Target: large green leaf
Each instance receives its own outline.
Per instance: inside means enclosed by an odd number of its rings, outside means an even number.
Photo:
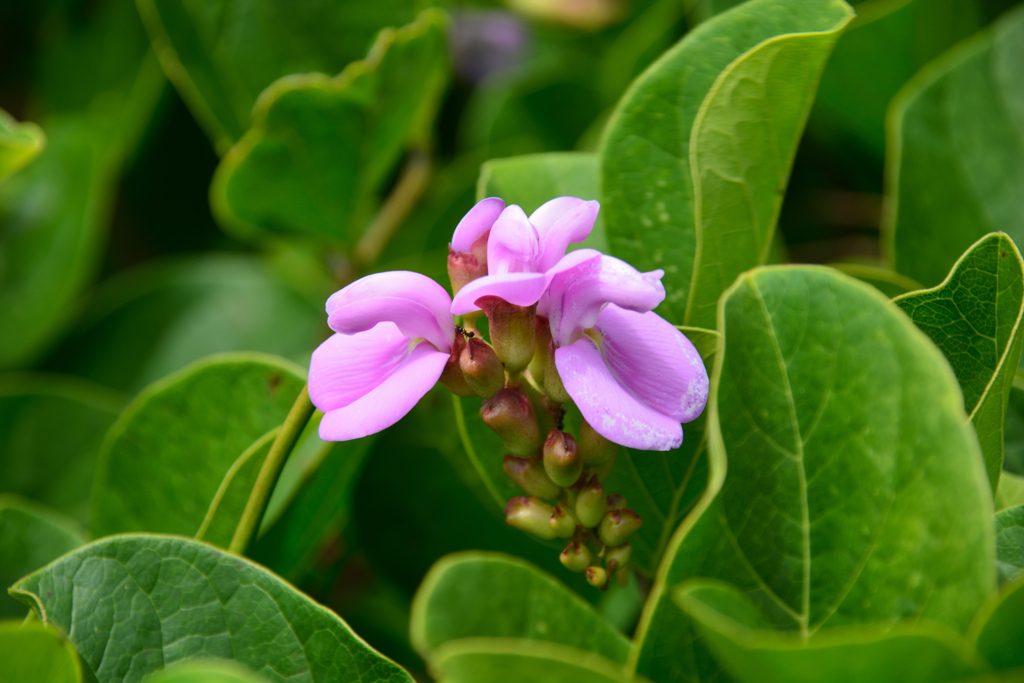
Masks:
[[[240,353],[215,356],[198,362],[148,387],[127,407],[108,434],[101,453],[92,508],[91,529],[95,536],[141,530],[194,535],[199,530],[226,474],[253,442],[282,422],[305,382],[302,369],[281,359],[260,354]]]
[[[1021,352],[1021,322],[1024,315],[1024,262],[1012,240],[1002,232],[982,238],[963,254],[942,283],[933,289],[909,293],[894,300],[944,353],[958,379],[963,395],[965,409],[978,434],[993,494],[997,488],[1003,461],[1003,428],[1011,389]]]
[[[895,269],[929,286],[939,283],[958,256],[984,234],[1003,230],[1016,241],[1024,240],[1024,195],[1018,189],[1024,185],[1024,9],[1017,9],[977,36],[952,49],[920,72],[897,96],[890,113],[888,188],[890,210],[885,221]]]
[[[341,619],[258,565],[198,541],[172,536],[127,534],[90,543],[19,582],[10,592],[35,610],[39,617],[66,633],[85,664],[100,683],[138,679],[171,664],[203,657],[219,657],[236,660],[270,681],[307,680],[318,683],[331,681],[412,682],[404,671],[366,645]]]
[[[877,290],[822,267],[782,267],[757,269],[742,277],[725,295],[719,313],[720,348],[713,373],[709,420],[709,483],[707,492],[673,537],[643,614],[631,660],[638,671],[656,681],[704,679],[718,670],[665,592],[686,578],[705,577],[728,581],[748,595],[776,628],[789,629],[805,640],[822,628],[920,618],[962,630],[994,586],[991,500],[977,439],[967,423],[955,377],[939,350]],[[937,501],[957,500],[956,515],[935,507]]]
[[[10,622],[0,622],[0,680],[13,682],[34,683],[80,683],[82,676],[77,654],[71,644],[55,629],[39,623]]]
[[[467,638],[444,645],[435,652],[430,662],[432,671],[438,679],[451,683],[505,683],[509,681],[530,681],[534,683],[626,683],[631,680],[623,672],[621,667],[597,655],[550,643],[511,639]]]
[[[701,24],[641,75],[626,93],[608,124],[600,156],[603,207],[611,252],[642,270],[664,268],[667,298],[658,311],[672,322],[705,327],[714,325],[714,308],[720,293],[740,272],[766,261],[789,170],[822,68],[835,41],[853,14],[843,0],[813,0],[796,5],[785,0],[754,0]]]
[[[715,581],[696,580],[686,582],[674,591],[675,600],[696,625],[702,639],[712,651],[721,667],[743,683],[936,683],[958,679],[985,669],[984,664],[974,654],[966,641],[953,632],[935,625],[911,626],[885,624],[827,629],[819,632],[805,642],[796,633],[774,631],[750,601],[733,587]]]
[[[365,60],[351,64],[333,79],[321,74],[291,75],[276,82],[261,95],[254,108],[252,127],[225,156],[214,178],[210,196],[218,220],[245,237],[282,232],[352,244],[361,236],[380,189],[408,141],[428,135],[446,77],[445,15],[431,9],[407,27],[383,31]]]
[[[1024,580],[1019,579],[1006,586],[979,611],[971,630],[977,651],[983,656],[997,669],[1007,669],[1017,667],[1024,667],[1024,610]]]
[[[277,79],[290,74],[314,72],[336,74],[350,62],[363,57],[376,33],[383,27],[402,25],[412,20],[417,3],[413,0],[381,0],[369,4],[361,0],[317,1],[298,4],[277,0],[137,0],[138,7],[164,69],[221,154],[234,144],[251,125],[251,113],[260,93]]]
[[[1024,574],[1024,505],[1019,505],[998,512],[995,517],[996,547],[996,555],[997,569],[1000,583],[1007,583],[1015,580]]]
[[[0,494],[0,587],[5,589],[23,576],[42,567],[55,559],[85,542],[84,533],[74,521],[53,510],[16,496]],[[0,618],[22,617],[25,613],[24,607],[5,595],[0,597]]]
[[[995,509],[998,512],[1013,507],[1024,505],[1024,477],[1008,472],[1004,471],[999,481],[999,485],[994,497]]]
[[[255,675],[246,668],[227,660],[202,660],[173,667],[145,678],[145,683],[260,683],[267,680]]]
[[[19,170],[35,158],[42,150],[45,145],[46,139],[45,134],[36,124],[29,122],[19,123],[6,112],[0,109],[0,181]]]

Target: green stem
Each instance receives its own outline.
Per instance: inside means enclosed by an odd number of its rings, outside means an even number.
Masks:
[[[244,554],[259,528],[272,492],[288,457],[294,448],[301,434],[316,409],[310,400],[307,385],[302,390],[291,408],[274,441],[260,469],[257,480],[250,494],[229,546],[229,550],[237,554]]]

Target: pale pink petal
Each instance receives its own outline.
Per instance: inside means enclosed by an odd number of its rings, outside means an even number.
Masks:
[[[641,312],[651,310],[664,300],[665,290],[660,281],[663,272],[641,273],[628,264],[616,258],[603,255],[599,258],[590,258],[550,276],[548,312],[554,341],[559,346],[565,346],[575,341],[584,330],[594,325],[602,308],[609,303],[614,303],[624,308]],[[564,262],[578,252],[590,250],[580,250],[565,257]],[[555,269],[563,269],[563,263],[559,262]]]
[[[408,356],[412,348],[411,342],[393,323],[383,322],[372,329],[356,334],[334,334],[313,351],[308,378],[309,395],[314,405],[325,413],[349,404],[373,389],[394,372]]]
[[[534,269],[542,272],[551,268],[563,257],[569,244],[582,242],[589,236],[598,215],[599,205],[598,201],[587,201],[573,197],[559,197],[545,203],[528,218],[537,230],[542,243],[542,254]]]
[[[470,252],[474,242],[491,228],[495,221],[505,208],[504,200],[494,197],[482,199],[464,216],[455,229],[451,242],[452,248],[458,252]]]
[[[328,318],[328,325],[334,331],[345,334],[359,333],[372,328],[379,323],[386,321],[396,324],[402,333],[410,339],[420,337],[427,340],[439,350],[450,351],[454,336],[441,329],[433,313],[421,304],[406,298],[388,297],[379,297],[336,306]],[[448,321],[454,332],[454,324],[449,313]]]
[[[531,264],[539,258],[541,247],[539,235],[519,205],[510,205],[504,209],[492,226],[487,246],[488,275],[493,275],[514,272],[532,272]]]
[[[589,424],[600,434],[615,443],[635,449],[664,451],[679,447],[683,438],[682,427],[678,421],[640,402],[621,385],[606,366],[599,350],[590,338],[584,337],[573,344],[556,349],[555,356],[556,366],[565,388]]]
[[[380,297],[391,297],[411,300],[423,306],[435,317],[438,327],[447,340],[447,346],[454,340],[454,324],[450,314],[451,298],[443,287],[425,275],[408,271],[391,271],[368,275],[354,282],[332,295],[327,301],[326,308],[329,318],[338,307],[361,301],[374,299]],[[385,315],[377,320],[393,319]],[[418,333],[409,336],[427,336]]]
[[[435,384],[441,375],[449,356],[421,342],[406,358],[397,369],[372,390],[346,406],[326,412],[320,423],[319,434],[322,439],[329,441],[343,441],[363,437],[380,431],[392,425],[406,415]]]
[[[653,312],[640,313],[623,309],[611,304],[598,315],[595,327],[604,340],[599,344],[606,363],[620,383],[644,403],[658,411],[683,423],[691,421],[701,414],[708,398],[709,380],[703,361],[692,343],[675,327]]]
[[[462,315],[480,309],[475,302],[484,296],[496,296],[510,303],[521,306],[529,306],[535,304],[544,292],[545,276],[541,273],[506,273],[501,275],[489,275],[470,282],[457,293],[452,304],[451,311],[453,315]]]

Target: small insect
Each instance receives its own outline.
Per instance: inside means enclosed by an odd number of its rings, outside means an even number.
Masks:
[[[456,325],[455,327],[458,334],[460,334],[466,338],[466,339],[470,339],[475,337],[475,333],[472,331],[470,331],[459,325]]]

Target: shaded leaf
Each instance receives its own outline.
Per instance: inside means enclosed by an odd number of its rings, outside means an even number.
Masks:
[[[999,484],[994,499],[996,512],[1012,507],[1024,505],[1024,477],[1004,471],[1000,477]]]
[[[266,680],[255,675],[247,669],[227,660],[205,660],[173,667],[150,676],[144,679],[145,683],[259,683]]]
[[[1024,386],[1020,369],[1018,369],[1013,386],[1010,391],[1007,411],[1004,422],[1003,466],[1004,471],[1000,481],[1009,473],[1019,476],[1024,475]]]
[[[42,130],[36,124],[29,122],[19,123],[6,112],[0,109],[0,182],[19,170],[35,158],[44,148],[46,141],[46,137]]]
[[[859,263],[831,263],[831,267],[851,277],[855,278],[873,286],[887,296],[891,298],[922,289],[921,285],[915,281],[891,270],[878,266]]]
[[[0,680],[13,682],[38,683],[80,683],[82,676],[77,654],[69,642],[55,629],[39,623],[10,622],[0,622]]]
[[[439,679],[453,683],[503,683],[510,680],[544,683],[624,683],[629,680],[620,667],[598,655],[550,643],[539,643],[529,640],[477,638],[468,638],[451,642],[438,649],[431,660],[432,670]]]
[[[1024,504],[999,511],[995,517],[996,545],[996,565],[1000,584],[1011,582],[1021,577],[1024,572]]]
[[[1018,579],[1006,586],[980,610],[971,629],[971,633],[975,638],[975,644],[978,652],[988,660],[995,669],[1008,669],[1016,667],[1024,667],[1024,601],[1024,580]]]

